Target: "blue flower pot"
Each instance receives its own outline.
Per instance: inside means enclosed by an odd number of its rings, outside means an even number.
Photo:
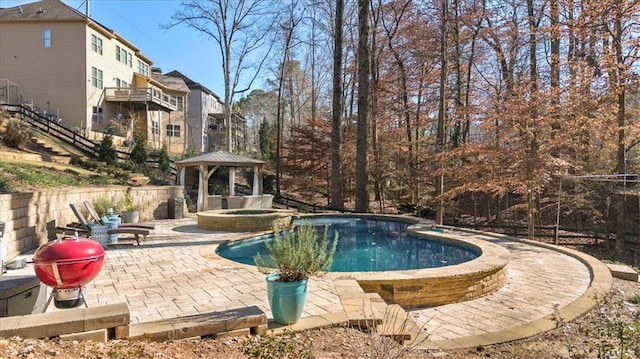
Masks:
[[[266,277],[267,285],[267,291],[269,303],[275,322],[281,324],[287,325],[295,323],[299,320],[302,315],[307,295],[307,286],[308,280],[293,282],[279,282],[275,281],[279,276],[279,274],[271,274]]]

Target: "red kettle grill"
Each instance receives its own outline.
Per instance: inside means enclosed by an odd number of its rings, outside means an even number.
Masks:
[[[74,308],[83,304],[87,306],[83,293],[83,287],[98,275],[103,266],[105,253],[103,247],[99,242],[85,238],[81,238],[75,237],[66,237],[60,240],[55,240],[42,245],[35,253],[33,260],[35,273],[39,280],[48,286],[54,288],[48,300],[43,311],[44,313],[53,298],[55,307],[63,309]]]

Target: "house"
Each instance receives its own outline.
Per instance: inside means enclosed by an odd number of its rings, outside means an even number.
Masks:
[[[164,74],[167,76],[182,78],[190,90],[188,97],[188,104],[189,108],[188,117],[188,129],[190,134],[190,138],[187,147],[197,154],[222,150],[227,150],[227,128],[224,120],[223,111],[223,102],[218,95],[203,85],[193,80],[176,70]],[[233,149],[236,150],[244,151],[246,147],[245,139],[246,127],[246,121],[239,113],[232,113],[232,122],[233,126],[232,131]]]
[[[41,113],[55,116],[66,126],[83,134],[91,139],[100,140],[108,129],[112,130],[116,144],[124,143],[135,135],[142,135],[154,149],[166,146],[170,153],[184,153],[188,138],[186,130],[188,88],[181,79],[169,79],[151,71],[153,62],[143,54],[139,48],[114,31],[58,0],[44,0],[0,10],[0,78],[18,89],[18,102],[28,104]]]

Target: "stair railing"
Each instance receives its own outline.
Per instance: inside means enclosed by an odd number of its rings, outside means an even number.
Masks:
[[[98,152],[99,144],[77,132],[68,128],[61,122],[42,115],[27,106],[22,105],[6,104],[2,103],[0,107],[9,113],[16,114],[24,121],[37,129],[53,136],[75,147],[91,158],[98,157]],[[125,151],[117,150],[116,156],[116,160],[123,162],[130,158],[130,153]],[[157,167],[159,160],[152,155],[148,162],[154,167]],[[171,160],[170,168],[173,176],[177,176],[177,169]]]

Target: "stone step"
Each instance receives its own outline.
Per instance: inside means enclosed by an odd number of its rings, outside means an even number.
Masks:
[[[54,337],[62,335],[104,329],[110,329],[112,339],[124,339],[128,330],[130,321],[130,314],[127,302],[84,308],[77,308],[51,312],[0,318],[0,337],[7,338],[13,336],[18,336],[28,338],[41,338]]]
[[[38,138],[33,137],[29,139],[32,143],[38,146],[44,150],[52,154],[53,155],[60,155],[67,152],[56,146],[51,144],[45,141]]]
[[[129,177],[129,181],[141,186],[147,185],[150,181],[149,177],[139,173],[132,173]]]
[[[610,269],[612,276],[616,278],[634,282],[638,282],[639,278],[639,274],[634,270],[627,265],[615,264],[606,263],[606,266]]]
[[[8,152],[0,152],[0,159],[4,160],[25,161],[49,162],[53,162],[63,164],[70,164],[71,156],[52,155],[48,155],[28,153]]]
[[[189,316],[131,325],[129,329],[129,339],[140,339],[158,341],[175,340],[191,338],[214,336],[218,336],[224,333],[239,333],[243,336],[246,332],[242,329],[248,329],[251,334],[264,334],[267,329],[267,321],[266,314],[256,306],[250,306],[222,311]]]

